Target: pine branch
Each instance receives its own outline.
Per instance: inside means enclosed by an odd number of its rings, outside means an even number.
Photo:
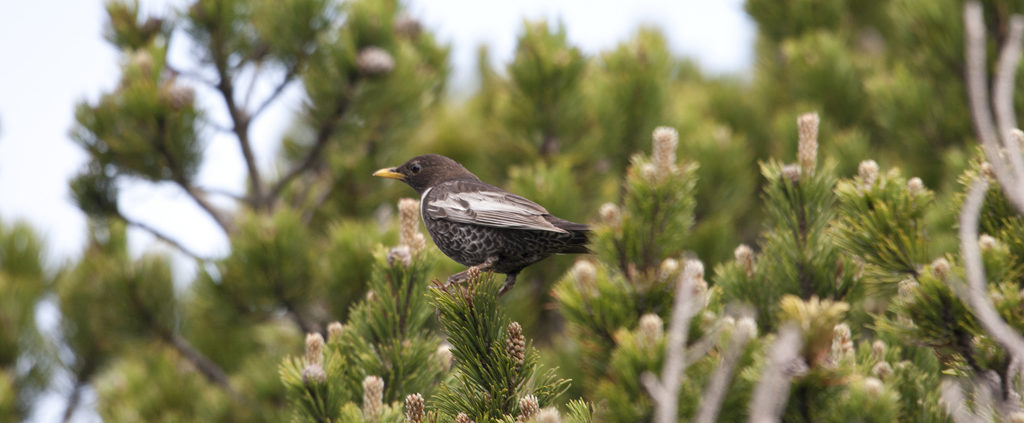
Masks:
[[[266,205],[270,209],[283,190],[292,180],[310,169],[316,164],[327,144],[337,129],[339,120],[348,110],[355,92],[355,85],[359,79],[356,72],[350,71],[347,83],[348,88],[345,95],[339,97],[336,107],[322,124],[317,132],[313,145],[303,158],[297,162],[273,185],[265,199]]]
[[[219,79],[215,87],[223,99],[227,108],[233,124],[233,131],[239,143],[248,170],[250,186],[252,190],[252,204],[257,207],[261,205],[264,198],[264,189],[262,179],[252,149],[248,131],[251,119],[246,112],[239,107],[234,97],[234,88],[233,81],[228,69],[227,58],[228,52],[224,51],[223,41],[220,31],[211,31],[211,52]]]
[[[228,378],[224,371],[214,362],[196,349],[184,338],[177,334],[167,332],[160,335],[164,340],[169,343],[204,375],[206,379],[222,387],[229,396],[237,402],[243,402],[243,397],[231,386]]]
[[[155,145],[160,155],[162,155],[167,162],[167,166],[171,169],[172,176],[172,180],[182,188],[202,209],[207,212],[222,229],[226,233],[231,233],[230,226],[217,208],[216,208],[203,197],[196,190],[186,178],[182,168],[174,156],[167,147],[164,135],[164,123],[162,120],[158,122],[160,135],[156,141]]]
[[[197,369],[208,381],[221,387],[235,402],[243,403],[243,398],[231,385],[226,373],[214,362],[192,346],[186,339],[161,324],[144,303],[139,294],[136,284],[130,282],[128,291],[130,299],[145,325],[155,332],[160,340],[169,344]]]

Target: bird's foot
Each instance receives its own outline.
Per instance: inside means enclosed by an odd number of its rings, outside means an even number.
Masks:
[[[499,297],[509,290],[514,285],[516,281],[517,273],[510,273],[506,275],[505,281],[498,293]]]
[[[449,277],[446,282],[446,286],[456,283],[462,282],[466,280],[478,278],[481,272],[488,270],[497,262],[498,258],[494,256],[490,256],[483,263],[473,266],[472,266],[465,270],[454,274]]]

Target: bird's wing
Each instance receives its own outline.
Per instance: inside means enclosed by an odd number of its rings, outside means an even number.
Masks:
[[[550,213],[541,206],[527,199],[481,183],[460,183],[434,193],[425,199],[424,215],[432,218],[499,228],[537,230],[564,233],[568,231],[555,226],[543,217]]]

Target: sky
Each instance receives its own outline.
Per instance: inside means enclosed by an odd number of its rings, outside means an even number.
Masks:
[[[55,266],[74,259],[85,245],[86,219],[71,200],[67,184],[85,163],[86,155],[67,135],[72,127],[74,106],[81,101],[95,102],[101,94],[113,88],[119,77],[119,54],[102,37],[105,14],[102,0],[7,1],[0,9],[0,221],[7,224],[17,220],[27,220],[45,240],[48,265]],[[674,53],[694,59],[706,72],[744,74],[752,64],[755,27],[743,10],[742,0],[639,0],[635,1],[535,0],[492,2],[465,0],[407,0],[408,10],[443,42],[451,43],[454,72],[450,86],[457,92],[471,91],[477,46],[486,43],[499,70],[511,57],[523,20],[544,18],[564,21],[570,42],[590,56],[624,41],[641,25],[654,25],[664,32]],[[125,182],[119,201],[125,214],[170,233],[195,252],[212,257],[225,255],[228,249],[227,240],[212,221],[177,186]],[[211,134],[197,183],[201,186],[243,193],[245,169],[236,143],[231,138]],[[270,170],[281,135],[298,106],[301,93],[294,87],[253,128],[255,154],[261,168]],[[32,420],[42,422],[57,421],[63,408],[61,392],[55,392],[40,402]],[[139,230],[129,232],[129,245],[134,254],[167,247]],[[164,14],[186,2],[179,0],[140,0],[144,13]],[[211,93],[197,92],[198,102],[208,107],[214,121],[227,121]],[[191,59],[187,47],[180,43],[170,52],[171,63],[188,64]],[[89,394],[75,421],[98,421],[96,414],[88,410]],[[44,327],[57,321],[55,313],[44,306],[37,316]],[[181,280],[187,279],[189,261],[179,256],[175,261]],[[231,205],[221,198],[220,205]]]

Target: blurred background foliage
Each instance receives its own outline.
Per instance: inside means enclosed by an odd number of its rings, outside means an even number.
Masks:
[[[663,357],[642,342],[638,324],[645,313],[667,320],[678,262],[697,257],[709,268],[707,311],[694,320],[692,337],[725,346],[722,319],[754,316],[763,336],[785,321],[826,315],[822,328],[807,328],[809,377],[795,387],[802,405],[819,408],[841,393],[841,409],[886,421],[948,420],[934,398],[941,372],[1005,370],[998,347],[986,341],[964,308],[949,309],[963,318],[951,329],[921,323],[942,320],[927,313],[957,301],[927,262],[957,252],[954,224],[961,177],[977,155],[964,86],[961,1],[893,0],[868,2],[747,0],[746,10],[758,25],[755,65],[746,76],[709,75],[688,59],[674,56],[658,28],[643,27],[613,48],[588,56],[572,45],[561,22],[523,22],[512,61],[493,67],[485,45],[479,49],[477,89],[462,99],[448,96],[449,49],[395,0],[202,0],[166,16],[141,16],[136,1],[109,1],[106,38],[123,53],[121,83],[96,101],[79,103],[70,136],[90,157],[70,184],[75,201],[90,218],[89,241],[78,261],[47,269],[41,262],[39,240],[26,225],[0,221],[0,421],[24,419],[41,391],[54,385],[54,369],[70,374],[68,417],[73,415],[85,387],[96,391],[95,410],[107,421],[281,421],[300,415],[290,407],[288,389],[303,389],[298,366],[281,382],[277,368],[287,356],[300,354],[304,333],[326,333],[330,321],[348,322],[354,304],[371,304],[381,269],[395,267],[379,251],[398,242],[394,201],[414,195],[406,186],[369,177],[372,171],[423,153],[447,154],[487,181],[534,200],[558,216],[597,225],[591,287],[581,286],[571,257],[554,257],[524,271],[516,288],[498,302],[539,348],[538,361],[572,380],[567,395],[607,406],[612,422],[650,418],[651,405],[637,378],[642,371],[660,369]],[[175,242],[175,237],[121,214],[118,187],[126,180],[173,184],[207,213],[231,239],[227,257],[199,257]],[[194,181],[210,131],[226,131],[236,140],[247,164],[247,191],[225,209]],[[258,168],[250,145],[251,126],[286,87],[298,85],[305,95],[272,169]],[[987,253],[1006,293],[1022,282],[1020,217],[994,202],[982,228],[1001,242]],[[167,258],[156,253],[133,259],[126,251],[125,229],[147,230],[196,260],[199,270],[178,287]],[[722,417],[741,420],[771,337],[746,344]],[[785,164],[797,157],[798,115],[810,110],[821,115],[817,170],[797,180],[785,177]],[[652,159],[650,132],[658,125],[676,128],[679,137],[668,179],[654,183],[643,172]],[[1011,13],[1024,11],[1024,1],[983,1],[993,47],[1003,38]],[[717,355],[693,362],[681,416],[691,416]],[[833,326],[845,318],[853,332],[849,360],[822,365]],[[789,293],[808,303],[818,297],[848,304],[849,310],[781,311],[778,303]],[[43,301],[55,303],[61,317],[53,340],[38,331],[34,312]],[[186,40],[194,46],[194,66],[167,62],[168,45]],[[427,277],[442,279],[462,268],[439,256]],[[857,168],[870,157],[885,175],[867,182]],[[1020,296],[1006,295],[1000,311],[1019,318]],[[230,121],[223,129],[208,120],[211,107],[223,107]],[[879,362],[903,363],[888,380],[872,372]],[[735,248],[750,244],[759,264],[748,269]],[[865,192],[890,207],[888,215],[860,202]],[[271,83],[269,94],[251,96],[252,78]],[[882,244],[910,247],[906,256],[880,254]],[[221,104],[199,104],[196,90],[212,93]],[[791,228],[793,213],[810,215],[809,225]],[[886,299],[910,279],[921,288]],[[872,341],[900,344],[910,344],[874,352]],[[910,177],[932,190],[909,192]],[[885,379],[882,396],[867,377]],[[387,402],[413,392],[388,392]],[[806,414],[792,421],[824,421]],[[881,405],[861,409],[866,397]]]

